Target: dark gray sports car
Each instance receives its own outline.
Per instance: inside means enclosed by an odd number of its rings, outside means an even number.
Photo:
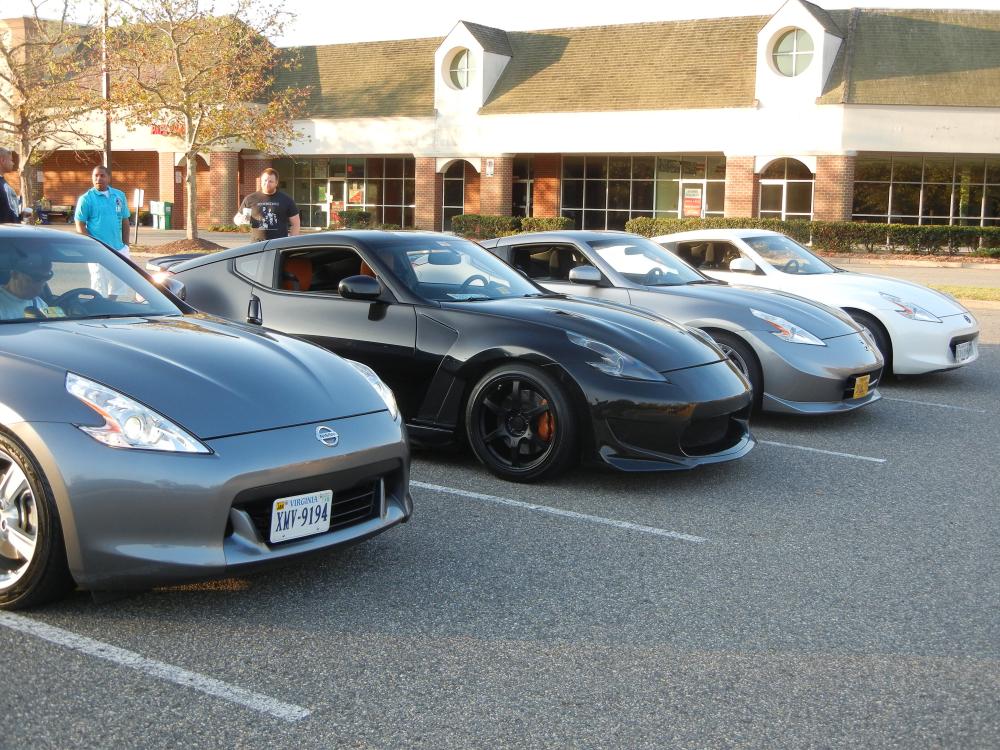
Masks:
[[[94,240],[58,231],[0,226],[0,607],[13,608],[33,605],[63,593],[73,582],[92,590],[141,588],[156,584],[232,574],[292,556],[370,537],[408,519],[413,511],[408,489],[409,451],[393,394],[366,365],[345,360],[305,341],[195,313],[183,301],[161,291],[134,266]],[[116,294],[100,293],[108,285]]]

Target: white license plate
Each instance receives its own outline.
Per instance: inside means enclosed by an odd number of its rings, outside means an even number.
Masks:
[[[962,362],[971,358],[975,353],[975,345],[973,341],[966,341],[968,342],[963,342],[956,345],[955,356],[957,362]]]
[[[277,499],[273,502],[270,531],[270,543],[279,542],[324,532],[329,530],[332,495],[331,489],[317,492]]]

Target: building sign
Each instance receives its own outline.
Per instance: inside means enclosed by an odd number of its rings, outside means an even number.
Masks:
[[[183,129],[182,125],[178,123],[174,124],[162,124],[158,123],[152,125],[150,129],[151,134],[154,135],[181,137],[183,134]]]
[[[703,188],[699,187],[685,187],[683,191],[682,218],[701,218],[703,207]]]

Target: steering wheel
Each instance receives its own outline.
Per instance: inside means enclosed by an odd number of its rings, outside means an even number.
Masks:
[[[792,274],[797,274],[800,269],[800,264],[798,260],[793,258],[786,262],[782,268],[784,272]]]
[[[101,294],[92,288],[81,287],[71,289],[57,296],[52,302],[52,306],[60,307],[66,310],[85,310],[84,306],[85,298],[92,298],[88,302],[104,298]]]
[[[664,274],[661,268],[657,266],[654,266],[645,274],[644,283],[648,285],[657,285],[664,278]]]
[[[475,274],[466,279],[461,286],[460,293],[469,293],[470,288],[473,286],[473,282],[479,281],[480,282],[479,286],[486,287],[490,284],[488,280],[485,276],[479,274]]]

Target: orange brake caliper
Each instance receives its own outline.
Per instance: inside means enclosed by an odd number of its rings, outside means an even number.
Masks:
[[[550,411],[547,411],[538,417],[536,425],[536,433],[540,439],[546,442],[550,441],[554,433],[555,427],[555,421]],[[542,400],[541,405],[547,405],[547,400]]]

